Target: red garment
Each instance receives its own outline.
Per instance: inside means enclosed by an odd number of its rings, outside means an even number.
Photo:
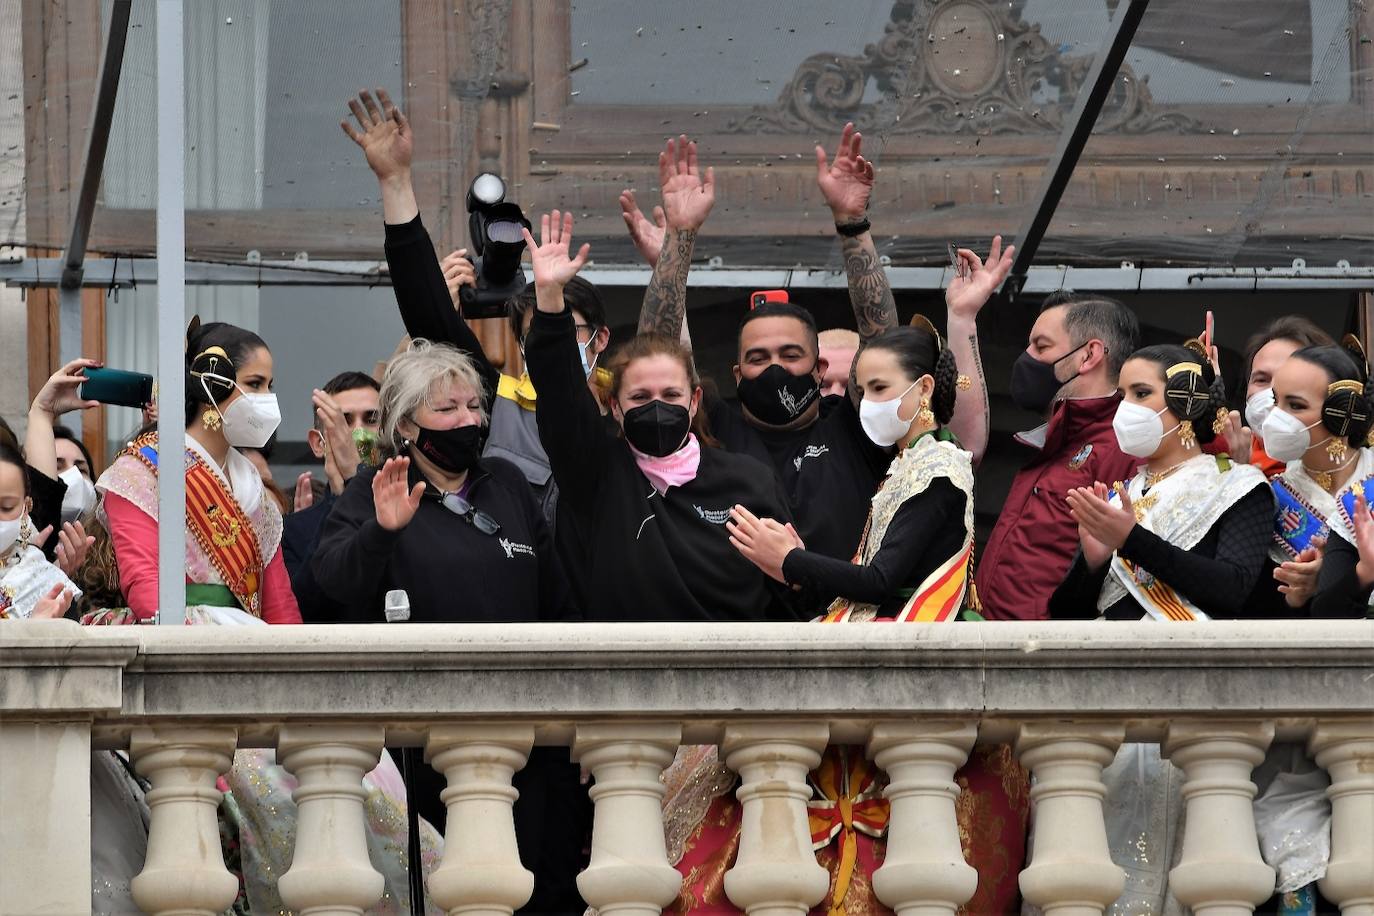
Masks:
[[[1059,401],[1053,409],[1039,453],[1016,475],[978,567],[976,584],[984,618],[996,620],[1048,620],[1048,600],[1066,575],[1081,541],[1065,498],[1069,489],[1101,482],[1109,484],[1130,479],[1143,461],[1120,452],[1112,423],[1120,398],[1115,394],[1108,397]],[[1036,446],[1019,435],[1023,445]]]
[[[1287,464],[1277,460],[1268,455],[1264,449],[1262,440],[1256,435],[1252,441],[1252,448],[1249,463],[1258,468],[1264,473],[1267,479],[1272,480],[1285,472]]]
[[[107,491],[104,495],[104,508],[109,520],[109,529],[119,572],[121,588],[130,608],[140,620],[152,619],[158,607],[158,574],[157,557],[158,523],[135,505],[117,494]],[[262,590],[262,619],[268,624],[298,624],[302,621],[279,546],[264,571]]]

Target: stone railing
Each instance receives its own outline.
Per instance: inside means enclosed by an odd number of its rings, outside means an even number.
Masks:
[[[1035,841],[1020,883],[1025,897],[1055,916],[1098,914],[1120,894],[1124,876],[1107,853],[1101,772],[1122,740],[1154,742],[1185,772],[1186,833],[1170,885],[1180,901],[1206,916],[1245,914],[1272,893],[1274,872],[1261,860],[1253,826],[1251,770],[1272,740],[1302,741],[1331,776],[1332,844],[1323,891],[1349,915],[1374,915],[1374,623],[1308,621],[1204,624],[660,625],[83,628],[67,622],[5,621],[0,628],[0,905],[4,913],[77,913],[89,911],[90,750],[123,747],[153,786],[147,860],[133,892],[142,907],[156,913],[215,913],[233,898],[216,831],[214,786],[236,747],[272,747],[299,782],[296,857],[278,885],[284,901],[299,913],[358,913],[376,901],[382,882],[367,859],[360,782],[385,745],[420,746],[447,778],[448,834],[443,861],[429,879],[430,897],[453,914],[510,914],[531,892],[512,823],[510,779],[535,744],[567,745],[595,779],[592,862],[578,882],[588,902],[609,914],[655,914],[679,890],[662,834],[660,775],[680,744],[720,744],[724,761],[742,777],[743,836],[725,891],[750,914],[804,914],[825,892],[826,878],[811,853],[806,822],[807,774],[827,742],[864,744],[890,778],[891,819],[887,857],[873,884],[880,899],[905,916],[949,914],[974,891],[956,831],[953,775],[975,742],[1011,742],[1034,777]]]

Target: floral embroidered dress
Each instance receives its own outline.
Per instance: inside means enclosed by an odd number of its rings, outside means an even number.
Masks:
[[[926,435],[895,457],[884,483],[872,500],[869,521],[853,565],[863,567],[877,564],[900,570],[876,583],[852,580],[871,600],[836,599],[821,622],[949,622],[960,618],[966,593],[973,532],[973,477],[971,456],[941,435]],[[888,780],[857,746],[831,746],[810,778],[814,797],[808,804],[813,850],[832,877],[825,897],[812,913],[843,916],[892,913],[874,895],[871,876],[884,863],[889,806],[882,794]],[[737,912],[724,893],[724,875],[734,863],[739,841],[741,808],[734,795],[739,780],[720,763],[715,747],[684,747],[666,774],[665,823],[669,856],[685,879],[680,895],[665,913]],[[960,912],[970,914],[1015,913],[1019,896],[1017,878],[1024,863],[1029,801],[1029,780],[1007,745],[977,746],[955,777],[961,791],[955,810],[965,859],[979,871],[978,890]],[[891,559],[880,558],[885,541],[906,540],[907,523],[936,528],[948,536],[891,566]],[[795,577],[814,587],[829,581],[838,570],[792,552],[783,570],[791,583]],[[848,576],[876,574],[871,570],[850,570]],[[942,499],[948,517],[935,517]]]
[[[224,470],[189,436],[184,461],[187,491],[186,583],[188,624],[261,626],[267,623],[301,623],[280,551],[282,517],[251,462],[231,448]],[[236,752],[232,769],[218,781],[224,797],[220,815],[228,862],[243,882],[235,910],[262,913],[286,912],[277,890],[277,879],[291,866],[297,811],[292,796],[297,781],[277,763],[271,749],[242,749]],[[157,606],[157,476],[160,459],[156,433],[137,438],[100,478],[96,485],[102,496],[102,517],[111,535],[128,609],[97,609],[82,619],[86,624],[152,622]],[[374,867],[385,876],[385,896],[369,913],[409,913],[407,871],[408,847],[404,784],[394,763],[384,751],[379,766],[364,778],[369,854]],[[128,889],[128,856],[112,862],[97,853],[94,910],[103,913],[135,911]],[[120,786],[120,791],[96,792],[92,816],[118,818],[129,802],[121,794],[130,784],[103,780],[104,786]],[[427,873],[437,865],[443,840],[422,820],[423,867]]]

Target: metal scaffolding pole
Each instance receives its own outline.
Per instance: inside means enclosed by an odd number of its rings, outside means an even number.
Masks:
[[[88,237],[102,176],[124,56],[132,0],[115,0],[112,6],[95,102],[92,113],[82,178],[68,244],[63,254],[63,270],[59,294],[59,358],[64,364],[83,355],[82,324],[82,303],[83,273]],[[75,412],[69,420],[79,435],[81,429],[81,412]]]
[[[1056,150],[1048,163],[1030,215],[1015,238],[1017,252],[1004,289],[1013,296],[1023,288],[1027,273],[1116,79],[1122,63],[1150,0],[1129,0],[1118,6],[1104,41],[1080,90],[1067,123],[1059,138]]]
[[[183,9],[181,0],[157,0],[157,196],[156,218],[159,406],[158,543],[159,597],[158,623],[177,625],[185,623],[185,548],[186,530],[184,460],[185,334],[184,300],[185,248],[185,185]]]

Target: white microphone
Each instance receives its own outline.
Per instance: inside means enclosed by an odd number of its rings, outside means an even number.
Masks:
[[[408,622],[410,618],[410,605],[408,594],[405,590],[388,590],[384,599],[385,618],[388,623],[397,622]]]

